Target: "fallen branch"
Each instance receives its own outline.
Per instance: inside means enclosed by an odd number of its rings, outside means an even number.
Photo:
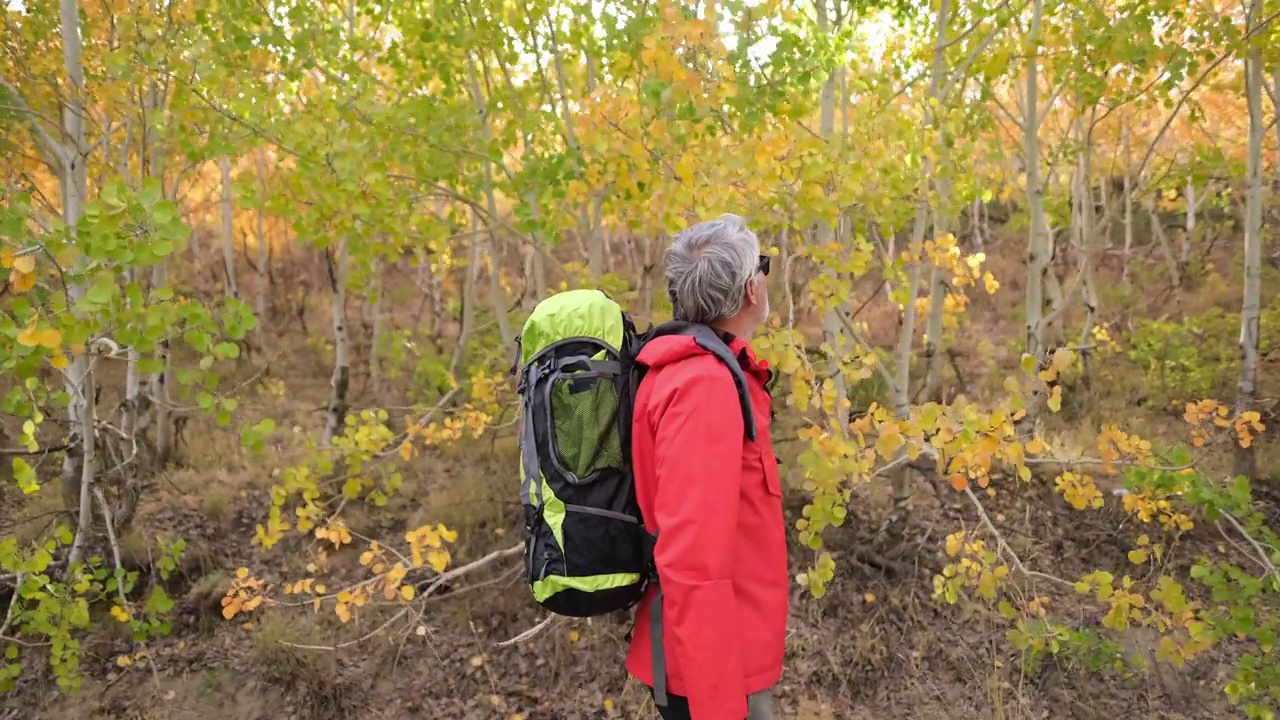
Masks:
[[[1271,560],[1268,554],[1259,542],[1252,537],[1232,514],[1224,511],[1223,515],[1228,521],[1254,549],[1258,555],[1258,559],[1269,575],[1273,578],[1273,582],[1280,584],[1280,572]]]
[[[444,584],[456,578],[467,574],[501,559],[523,554],[525,544],[521,543],[502,550],[492,552],[482,558],[446,571],[428,582],[419,583],[419,588],[423,590],[422,596],[426,598]]]
[[[294,648],[300,649],[326,651],[335,651],[359,644],[381,633],[387,628],[408,614],[410,608],[406,607],[402,609],[378,627],[366,634],[356,639],[329,646],[298,644],[278,639],[279,644]]]
[[[496,647],[507,647],[527,641],[548,629],[551,625],[564,620],[564,616],[552,615],[548,615],[545,619],[535,626],[508,640],[497,643]]]

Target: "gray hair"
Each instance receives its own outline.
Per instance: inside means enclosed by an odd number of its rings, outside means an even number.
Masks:
[[[758,266],[759,244],[757,236],[747,226],[743,218],[733,214],[726,214],[716,219],[694,225],[677,234],[666,254],[665,273],[676,319],[701,323],[713,323],[733,316],[741,310],[745,286]]]

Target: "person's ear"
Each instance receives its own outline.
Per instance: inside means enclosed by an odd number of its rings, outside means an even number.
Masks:
[[[761,289],[759,281],[759,273],[752,275],[745,288],[745,297],[751,307],[759,304],[760,299],[759,296]]]

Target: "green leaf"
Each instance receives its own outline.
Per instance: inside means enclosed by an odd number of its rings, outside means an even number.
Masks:
[[[28,495],[33,494],[39,491],[39,484],[34,470],[23,457],[15,457],[12,462],[13,476],[22,492]]]
[[[105,282],[101,281],[90,287],[86,293],[85,299],[91,303],[99,306],[109,303],[115,295],[116,287],[111,278],[105,278]]]

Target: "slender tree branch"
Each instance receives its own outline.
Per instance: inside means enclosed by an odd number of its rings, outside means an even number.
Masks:
[[[1172,110],[1149,145],[1134,175],[1137,179],[1141,177],[1157,146],[1195,90],[1202,84],[1215,69],[1228,59],[1235,56],[1234,49],[1227,49],[1205,68],[1188,89],[1180,97]],[[1280,9],[1266,16],[1240,38],[1240,42],[1247,41],[1270,25],[1280,14]]]

